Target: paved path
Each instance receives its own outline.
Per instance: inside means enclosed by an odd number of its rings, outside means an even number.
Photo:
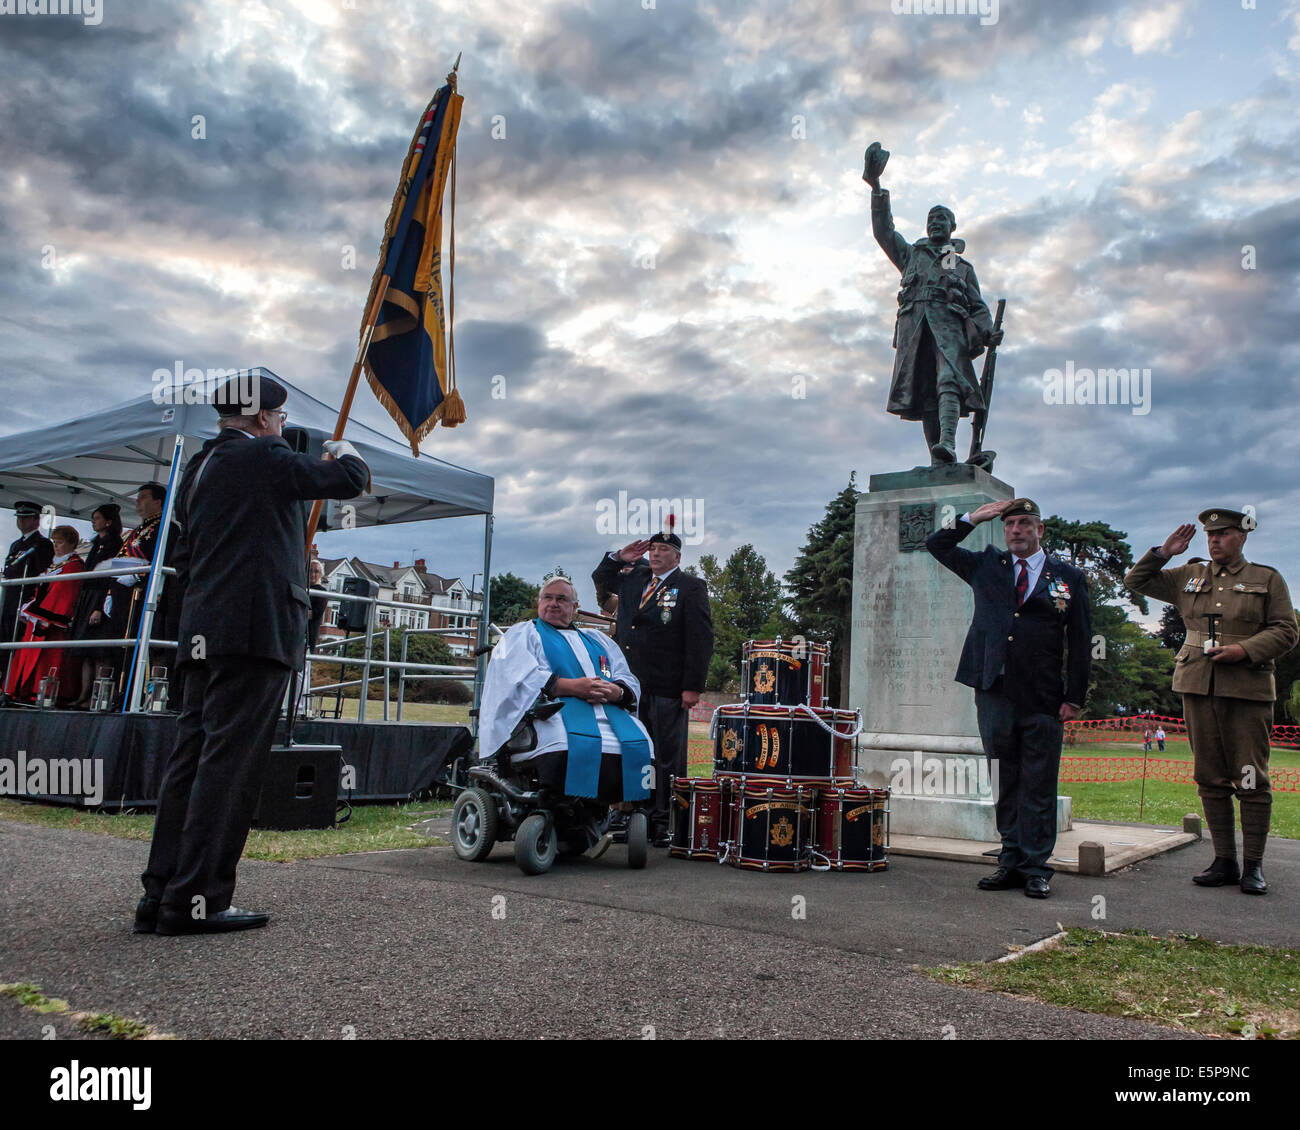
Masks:
[[[292,864],[242,863],[237,903],[271,911],[269,929],[222,937],[166,938],[129,932],[148,845],[97,835],[0,821],[0,981],[34,981],[75,1009],[133,1016],[181,1037],[340,1038],[351,1027],[358,1038],[494,1036],[669,1037],[1027,1038],[1088,1039],[1175,1037],[1166,1029],[937,984],[910,967],[992,957],[1056,931],[1057,923],[1192,931],[1224,940],[1295,944],[1300,918],[1292,892],[1300,888],[1300,843],[1275,842],[1266,872],[1278,891],[1265,899],[1248,899],[1234,889],[1199,892],[1187,880],[1209,848],[1187,848],[1102,880],[1058,875],[1052,900],[1037,903],[1016,892],[982,893],[972,888],[979,871],[967,864],[908,858],[877,875],[764,875],[672,859],[656,851],[646,872],[629,872],[619,846],[598,861],[562,863],[547,877],[526,878],[515,867],[507,844],[481,865],[462,864],[446,847],[367,854]],[[40,1027],[11,1007],[0,1009],[0,1036],[29,1036]],[[1106,920],[1091,918],[1096,894],[1106,897]],[[795,897],[805,899],[806,919],[792,917]]]

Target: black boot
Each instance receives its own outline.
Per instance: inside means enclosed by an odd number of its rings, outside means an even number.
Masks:
[[[1268,889],[1267,885],[1262,874],[1262,861],[1252,861],[1246,860],[1243,866],[1240,881],[1240,886],[1243,893],[1261,895],[1266,894]]]
[[[939,428],[939,440],[931,446],[932,466],[939,466],[956,462],[956,444],[955,435],[960,412],[960,400],[956,394],[946,393],[940,396],[938,416]]]
[[[1242,879],[1236,858],[1216,857],[1209,868],[1193,877],[1193,882],[1203,887],[1216,887],[1238,883]]]

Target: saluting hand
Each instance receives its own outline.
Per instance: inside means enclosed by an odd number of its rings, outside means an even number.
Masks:
[[[1012,500],[1006,500],[986,503],[971,513],[971,519],[975,526],[1001,515],[1010,505]]]
[[[620,559],[629,564],[639,560],[648,550],[651,543],[647,538],[631,542],[617,553]]]
[[[1165,541],[1160,550],[1161,557],[1171,558],[1186,552],[1196,531],[1195,524],[1183,524],[1178,527]]]

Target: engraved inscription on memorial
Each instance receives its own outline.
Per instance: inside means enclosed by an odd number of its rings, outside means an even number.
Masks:
[[[899,507],[899,552],[911,552],[924,550],[926,539],[933,530],[934,520],[934,505],[930,503],[904,504]]]
[[[945,586],[941,588],[900,587],[894,577],[878,577],[867,581],[860,590],[858,611],[873,630],[860,637],[866,645],[866,682],[870,710],[883,722],[887,716],[904,725],[916,708],[948,715],[953,699],[964,690],[953,681],[953,673],[970,618],[969,604]],[[947,727],[935,719],[929,732],[946,732]]]

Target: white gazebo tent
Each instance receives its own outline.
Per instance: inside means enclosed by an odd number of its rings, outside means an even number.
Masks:
[[[0,506],[11,507],[21,499],[51,507],[58,516],[88,520],[96,505],[115,500],[128,514],[139,484],[155,480],[169,485],[153,570],[149,574],[130,708],[138,709],[154,608],[161,583],[160,567],[181,470],[206,440],[217,434],[217,414],[208,403],[211,391],[231,374],[207,380],[201,390],[164,384],[132,400],[42,429],[0,437]],[[490,575],[494,479],[424,454],[413,458],[407,444],[351,421],[344,434],[370,466],[372,491],[350,502],[357,527],[476,515],[484,515],[484,579]],[[272,377],[287,389],[288,426],[305,429],[313,448],[332,435],[338,412],[262,367],[239,371],[240,378]],[[478,627],[479,646],[485,645],[489,610],[486,590]]]

